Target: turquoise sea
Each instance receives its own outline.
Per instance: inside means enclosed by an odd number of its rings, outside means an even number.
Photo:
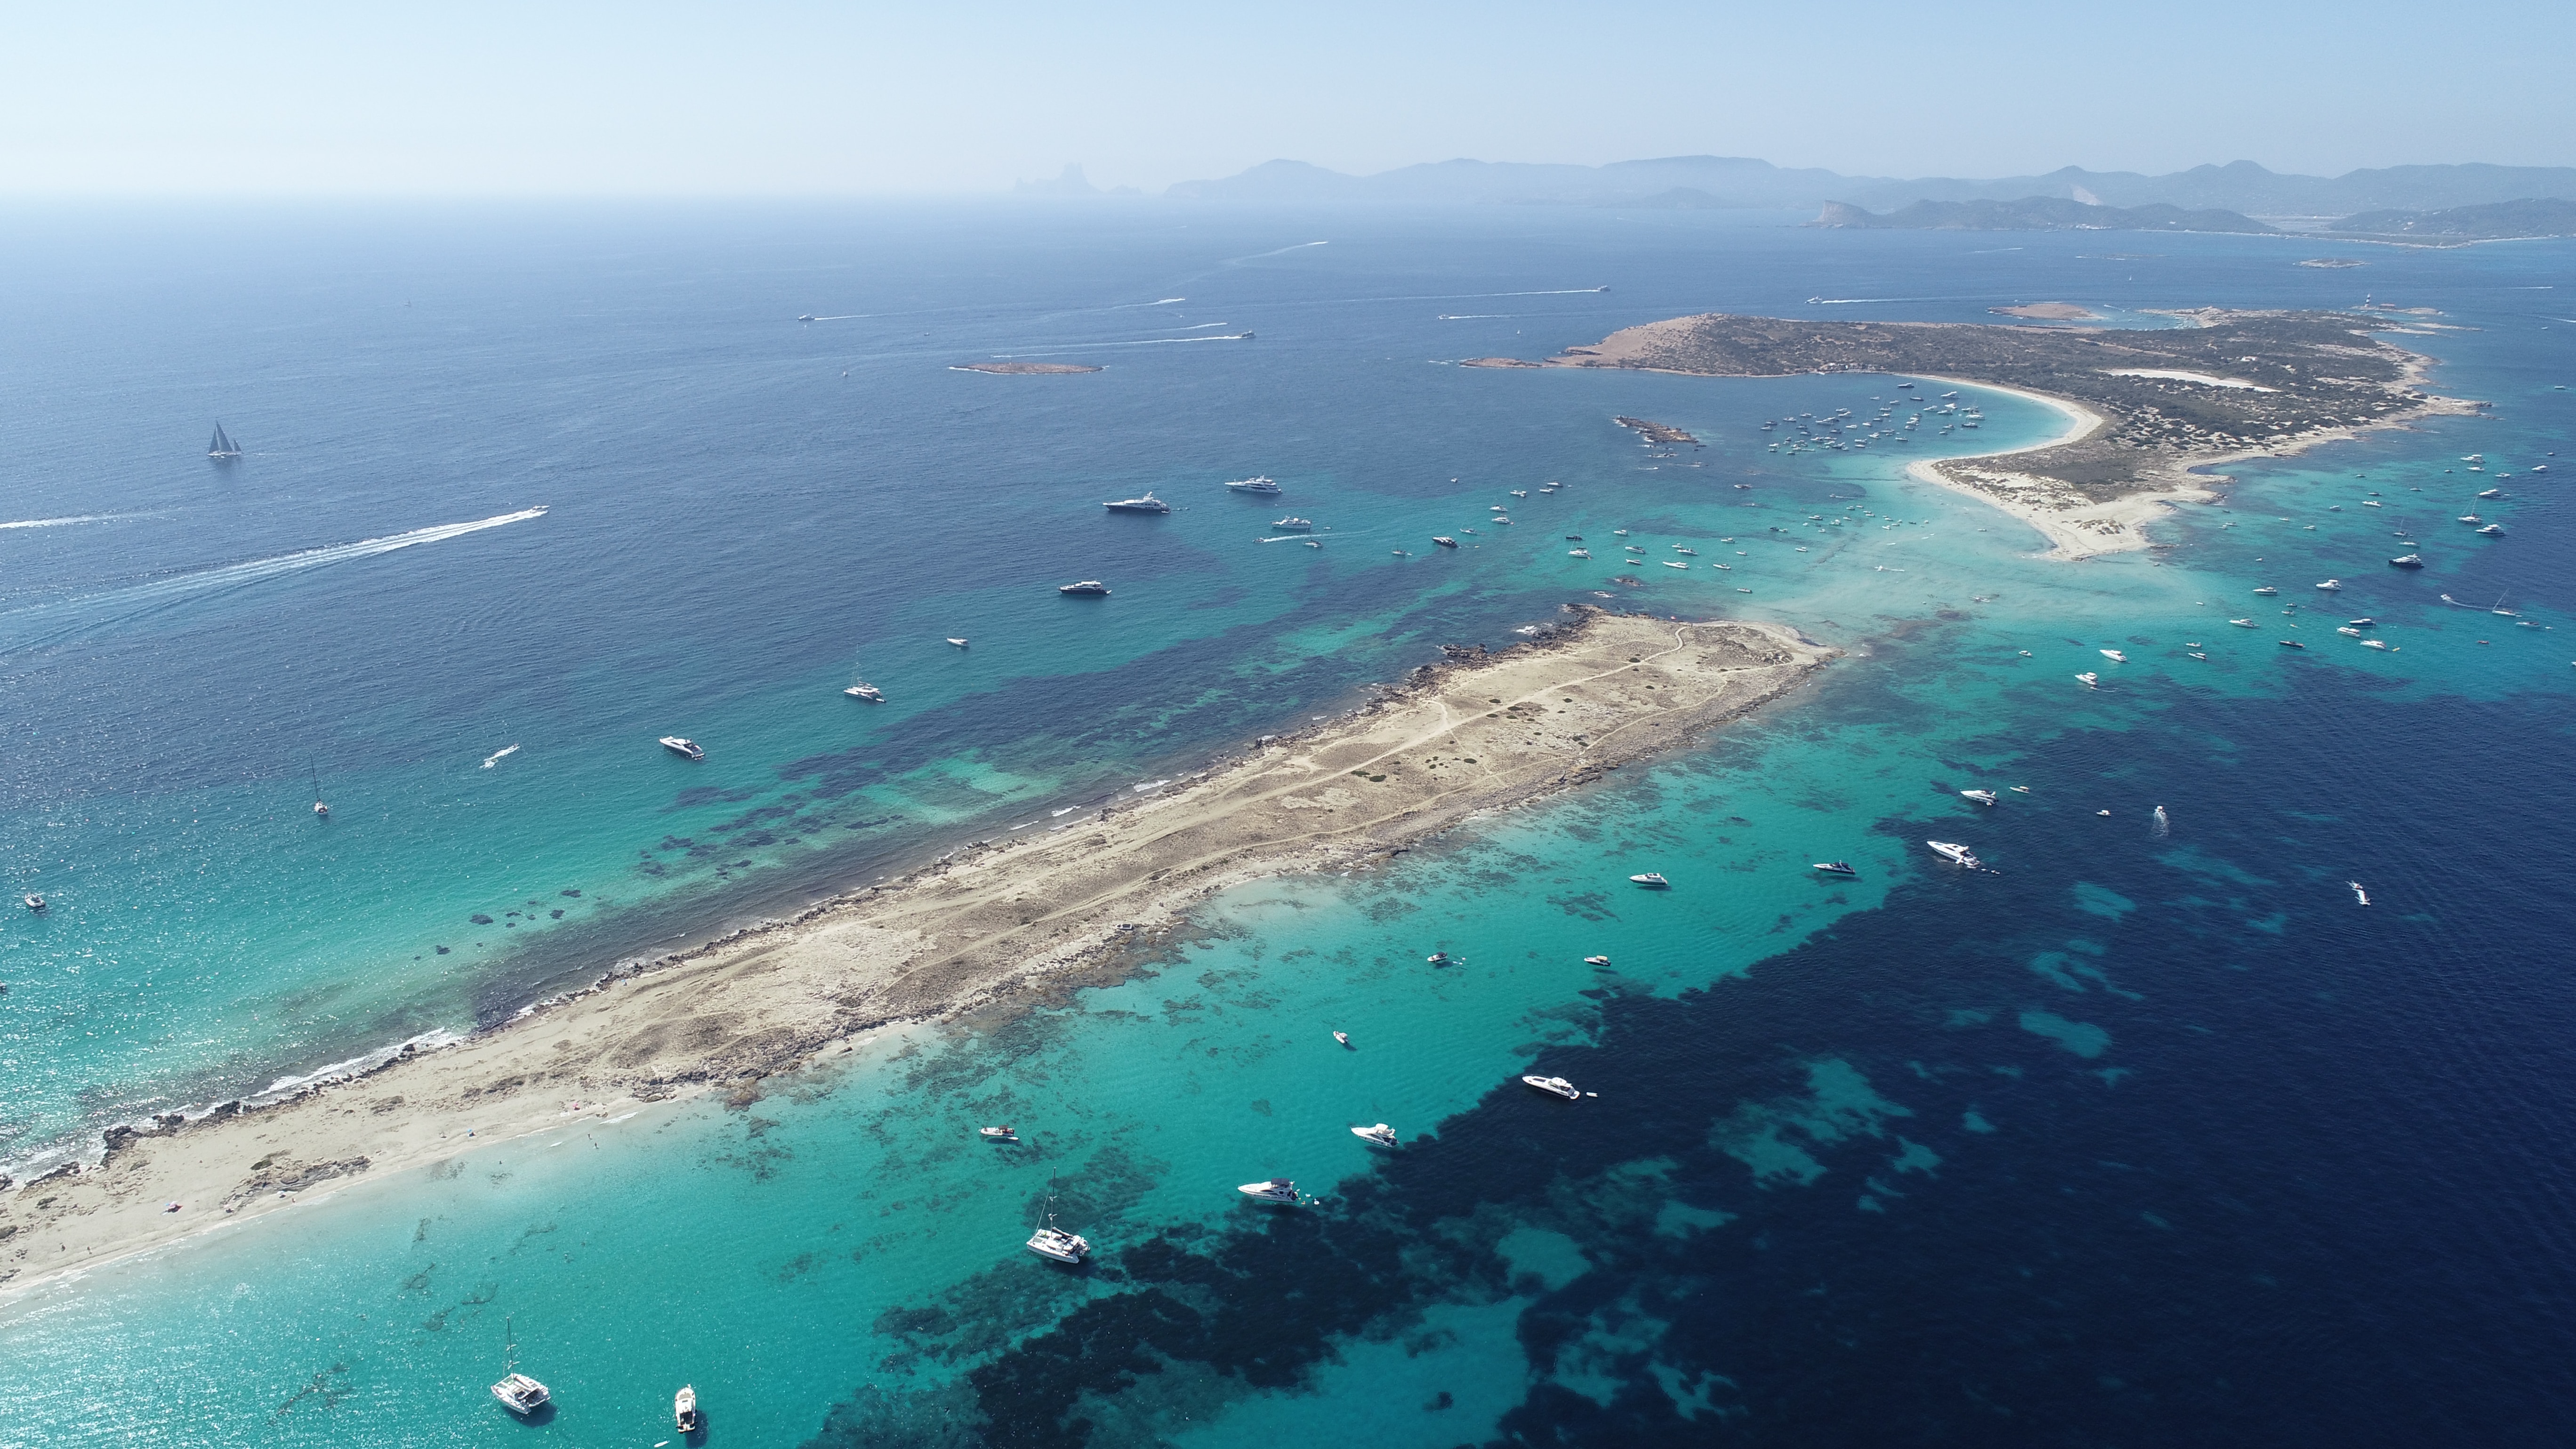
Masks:
[[[677,1385],[697,1385],[715,1444],[1641,1443],[2549,1443],[2565,1417],[2575,1002],[2564,968],[2570,617],[2571,244],[2369,252],[2365,269],[2299,269],[2306,243],[2259,237],[1814,233],[1772,213],[992,206],[19,213],[0,241],[19,293],[0,356],[11,448],[0,470],[0,860],[50,908],[0,925],[0,1159],[22,1179],[131,1117],[258,1092],[417,1037],[471,1031],[565,985],[1155,779],[1359,699],[1362,685],[1585,602],[1782,620],[1849,651],[1813,688],[1650,770],[1455,830],[1389,868],[1235,890],[1098,981],[943,1026],[896,1030],[741,1107],[683,1103],[488,1146],[0,1302],[0,1444],[659,1444]],[[1902,476],[1906,460],[2046,437],[2053,412],[1975,390],[1981,430],[1783,458],[1763,420],[1893,399],[1895,378],[1712,379],[1456,368],[1692,311],[1971,321],[2008,302],[2071,299],[2152,326],[2158,306],[2353,306],[2371,297],[2491,413],[2238,467],[2226,506],[2177,508],[2156,551],[2060,564],[2008,517]],[[507,1328],[559,1407],[524,1425],[490,1401]],[[1048,1200],[1100,1253],[1065,1273],[1018,1248]],[[1633,592],[1610,584],[1613,532],[1698,556]],[[1082,377],[993,377],[951,368],[994,357],[1103,364]],[[1325,1199],[1290,1213],[1242,1203],[1232,1185],[1280,1175]],[[1707,444],[1658,459],[1613,414],[1681,425]],[[1317,521],[1321,550],[1258,543],[1281,511]],[[1511,1082],[1535,1065],[1600,1095],[1560,1104]],[[1942,869],[1924,839],[1967,840],[2000,875]],[[1152,488],[1178,512],[1112,518],[1097,505]],[[1286,491],[1254,502],[1218,485],[1257,472]],[[1086,607],[1051,586],[1090,576],[1116,590]],[[1346,1129],[1382,1120],[1406,1145],[1379,1153]],[[218,419],[246,456],[202,457]]]

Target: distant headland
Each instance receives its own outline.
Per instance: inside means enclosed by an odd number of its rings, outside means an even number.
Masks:
[[[1704,314],[1626,328],[1591,346],[1570,348],[1539,366],[1636,369],[1706,376],[1777,376],[1818,373],[1882,373],[1975,384],[2019,393],[2063,413],[2070,426],[2060,438],[2008,453],[1918,462],[1914,476],[1972,494],[2034,523],[2071,557],[2144,545],[2135,527],[2170,499],[2210,497],[2203,469],[2248,457],[2275,456],[2431,414],[2471,413],[2478,405],[2433,395],[2423,385],[2430,359],[2389,342],[2380,333],[2421,331],[2421,325],[2346,313],[2204,309],[2172,314],[2191,325],[2163,330],[1963,323],[1846,322]],[[2018,315],[2063,316],[2072,304],[2032,304]],[[1509,359],[1474,359],[1470,366],[1528,366]]]

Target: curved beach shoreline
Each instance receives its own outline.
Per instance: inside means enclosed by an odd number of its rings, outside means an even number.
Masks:
[[[14,1298],[88,1269],[454,1154],[471,1131],[478,1145],[716,1091],[747,1104],[767,1077],[845,1053],[887,1026],[945,1019],[1053,984],[1084,984],[1124,968],[1125,948],[1215,893],[1257,878],[1379,863],[1469,816],[1543,799],[1678,745],[1787,693],[1837,653],[1781,626],[1737,621],[1676,622],[1585,609],[1500,652],[1457,648],[1349,714],[1295,733],[1264,737],[1246,756],[1121,806],[1077,816],[1040,835],[974,845],[908,876],[641,966],[522,1010],[509,1023],[445,1044],[407,1047],[373,1069],[264,1105],[226,1103],[192,1122],[166,1118],[111,1130],[97,1165],[56,1169],[0,1199],[0,1297]]]

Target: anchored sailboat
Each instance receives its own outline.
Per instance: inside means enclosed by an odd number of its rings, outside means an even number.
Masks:
[[[229,437],[219,422],[215,425],[207,457],[219,460],[237,458],[242,456],[241,450]]]

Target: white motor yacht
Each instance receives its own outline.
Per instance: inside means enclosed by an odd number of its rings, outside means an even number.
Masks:
[[[2089,671],[2080,673],[2074,676],[2089,688],[2098,688],[2099,683],[2098,674]]]
[[[1579,1100],[1582,1093],[1572,1084],[1562,1077],[1544,1077],[1531,1074],[1521,1076],[1520,1081],[1525,1085],[1539,1091],[1568,1100]]]
[[[2252,591],[2257,596],[2277,596],[2279,591],[2276,587],[2268,586],[2261,586]]]
[[[1984,789],[1967,789],[1957,792],[1964,798],[1974,803],[1987,806],[1992,806],[1998,804],[1998,797],[1994,792]]]
[[[2340,591],[2342,587],[2338,579],[2331,578],[2314,585],[2316,589],[2324,591]]]
[[[683,757],[693,760],[702,760],[705,756],[705,749],[686,737],[667,736],[659,738],[659,743],[668,750]]]
[[[1607,967],[1611,965],[1611,958],[1605,955],[1594,955],[1583,958],[1586,965],[1596,967]]]
[[[2352,890],[2358,905],[2368,907],[2371,903],[2363,886],[2357,881],[2347,881],[2348,888]]]
[[[1107,511],[1152,514],[1167,514],[1172,511],[1169,504],[1159,499],[1150,490],[1139,497],[1103,503]]]
[[[1645,872],[1629,876],[1631,882],[1648,889],[1670,889],[1670,883],[1665,876],[1657,872]]]
[[[2254,621],[2250,617],[2244,618],[2231,619],[2227,621],[2231,625],[2240,627],[2251,628],[2256,627]]]
[[[1058,587],[1060,595],[1106,597],[1112,592],[1104,583],[1096,580],[1086,580]]]
[[[1249,479],[1227,482],[1223,485],[1228,489],[1241,493],[1267,496],[1278,495],[1281,491],[1280,486],[1267,476],[1257,476]]]
[[[1937,854],[1954,863],[1970,869],[1983,869],[1982,863],[1966,845],[1936,841],[1926,841],[1927,845]]]
[[[675,1425],[678,1432],[685,1434],[697,1432],[702,1423],[693,1386],[685,1385],[675,1394],[674,1405]]]
[[[845,695],[873,703],[882,703],[885,697],[877,687],[861,679],[857,680],[843,691]]]
[[[1398,1136],[1388,1124],[1380,1123],[1368,1127],[1355,1126],[1350,1129],[1354,1135],[1375,1145],[1392,1148],[1399,1145]]]
[[[1013,1127],[1005,1125],[979,1127],[979,1136],[985,1140],[1002,1144],[1016,1144],[1020,1141]]]
[[[1292,1180],[1273,1179],[1265,1181],[1243,1184],[1238,1187],[1238,1192],[1258,1202],[1276,1205],[1298,1205],[1302,1200]]]
[[[1286,532],[1313,530],[1314,525],[1311,520],[1295,516],[1289,516],[1274,521],[1271,527],[1275,530]]]
[[[2103,656],[2117,663],[2126,663],[2126,658],[2122,651],[2107,648],[2097,651]]]

